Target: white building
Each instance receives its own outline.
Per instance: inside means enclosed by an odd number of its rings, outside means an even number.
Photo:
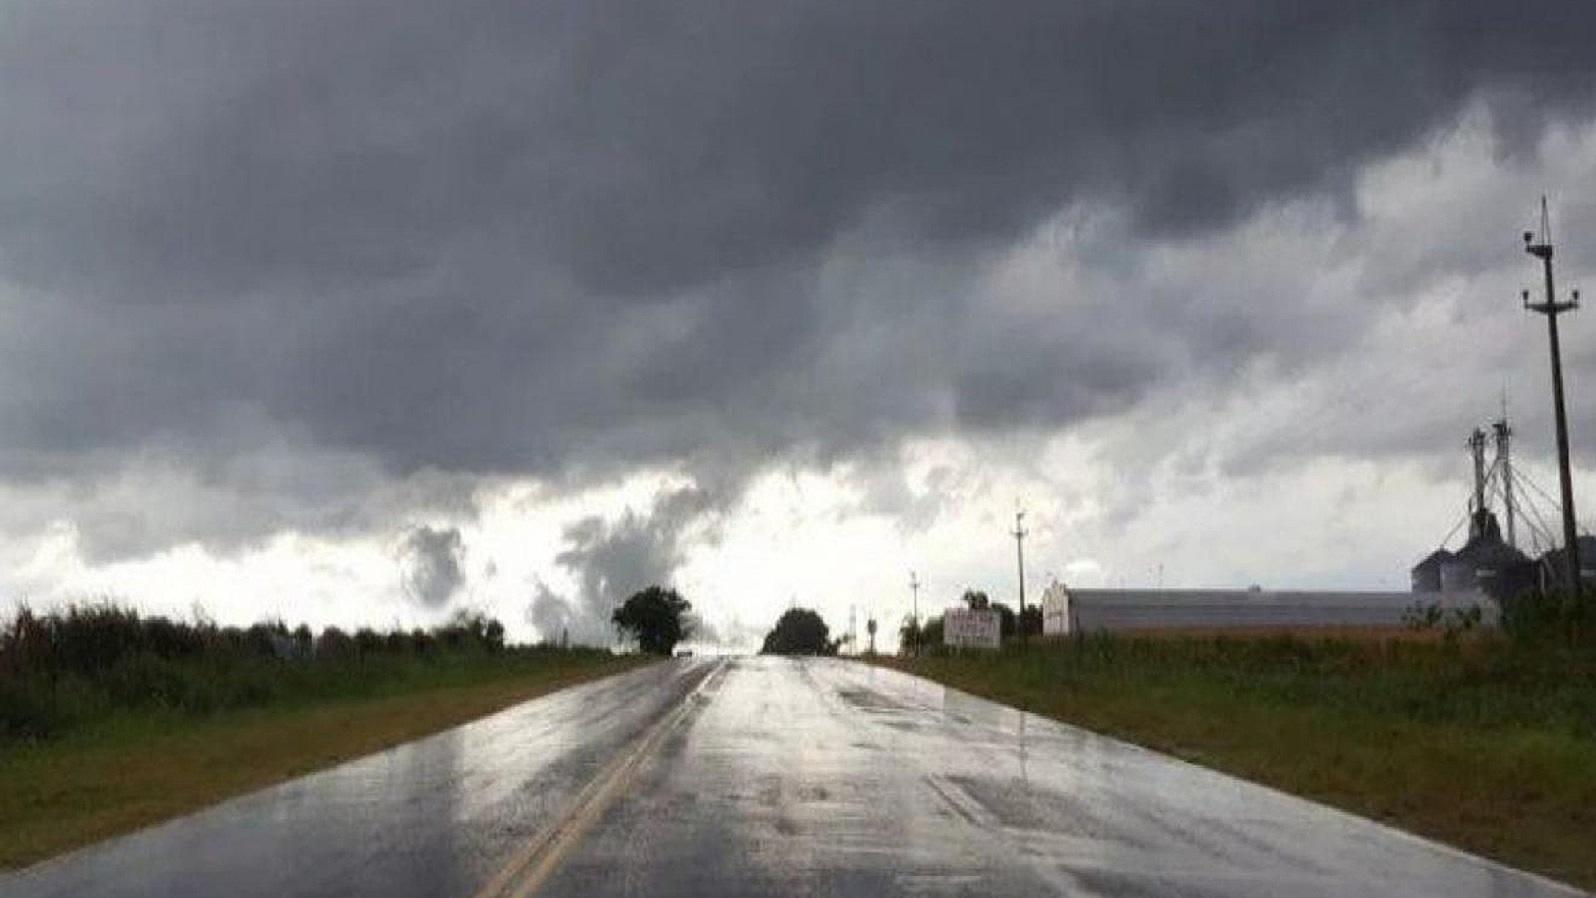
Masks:
[[[1159,629],[1292,628],[1315,627],[1397,627],[1405,624],[1405,615],[1418,604],[1434,604],[1449,610],[1479,606],[1484,625],[1495,625],[1500,617],[1496,603],[1476,590],[1415,594],[1411,592],[1226,590],[1220,589],[1173,590],[1147,589],[1076,589],[1055,581],[1042,594],[1043,635],[1060,635],[1078,632]]]

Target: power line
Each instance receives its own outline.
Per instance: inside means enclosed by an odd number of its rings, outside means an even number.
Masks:
[[[1530,536],[1531,548],[1536,554],[1556,544],[1552,529],[1536,505],[1532,502],[1527,501],[1529,497],[1515,494],[1512,498],[1512,508],[1523,518],[1523,522]],[[1518,471],[1521,482],[1526,482],[1523,471]]]
[[[1556,540],[1552,535],[1553,531],[1538,507],[1527,495],[1520,495],[1510,488],[1513,482],[1510,478],[1516,475],[1518,482],[1527,486],[1556,510],[1557,504],[1538,485],[1525,469],[1504,465],[1505,457],[1499,457],[1487,479],[1497,482],[1498,492],[1502,495],[1508,514],[1522,516],[1532,538],[1532,548],[1538,553],[1545,547],[1550,548],[1556,546]]]
[[[1531,478],[1526,471],[1520,470],[1519,474],[1521,482],[1527,485],[1556,512],[1560,512],[1560,507],[1557,501],[1546,490],[1539,486],[1538,482]]]

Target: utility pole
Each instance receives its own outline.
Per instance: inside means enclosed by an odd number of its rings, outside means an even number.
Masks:
[[[1510,447],[1512,431],[1507,420],[1504,401],[1503,416],[1493,424],[1496,448],[1496,463],[1501,471],[1503,490],[1507,541],[1510,547],[1516,548],[1514,495]]]
[[[1023,556],[1023,541],[1027,533],[1023,526],[1024,510],[1016,510],[1016,528],[1012,535],[1016,538],[1018,570],[1018,598],[1019,609],[1018,626],[1021,644],[1026,641],[1025,620],[1025,586]]]
[[[1521,293],[1524,308],[1547,316],[1548,328],[1564,533],[1567,586],[1577,598],[1582,592],[1582,587],[1573,495],[1558,326],[1558,315],[1578,308],[1579,291],[1573,290],[1570,302],[1558,302],[1555,297],[1553,267],[1553,247],[1546,200],[1543,195],[1541,203],[1541,231],[1538,237],[1532,232],[1524,232],[1525,251],[1543,261],[1545,302],[1532,304],[1529,300],[1529,290]]]
[[[921,585],[915,572],[911,570],[910,583],[912,594],[912,615],[913,625],[912,632],[914,636],[914,657],[918,658],[920,654],[920,646],[922,639],[918,615],[918,591]]]

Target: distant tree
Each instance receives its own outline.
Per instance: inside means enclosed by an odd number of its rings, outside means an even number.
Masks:
[[[1037,604],[1028,604],[1020,615],[1020,625],[1023,633],[1030,635],[1041,635],[1043,628],[1042,610]]]
[[[415,655],[428,655],[433,653],[438,649],[437,640],[433,634],[418,627],[413,629],[409,635],[411,650]]]
[[[633,594],[613,613],[612,620],[623,631],[636,641],[641,651],[650,654],[669,656],[677,643],[690,635],[690,624],[687,615],[691,608],[690,603],[675,590],[654,585]]]
[[[874,617],[870,617],[867,621],[866,627],[869,640],[869,654],[875,655],[875,638],[878,628],[878,623]]]
[[[337,658],[352,655],[354,648],[354,642],[344,631],[334,625],[323,630],[316,640],[314,646],[314,652],[317,657]]]
[[[912,615],[906,615],[899,631],[899,637],[900,654],[912,654],[920,644],[921,635],[921,629]]]
[[[966,589],[961,599],[970,610],[984,610],[990,607],[990,599],[984,591],[972,589]]]
[[[444,625],[435,629],[433,635],[444,648],[452,651],[467,650],[500,651],[504,645],[504,629],[502,623],[478,611],[462,609],[456,611]]]
[[[503,624],[499,620],[490,618],[487,622],[482,634],[485,643],[491,650],[496,651],[503,649],[505,641],[505,632]]]
[[[1016,633],[1017,618],[1013,609],[1005,603],[989,603],[989,608],[998,612],[1000,619],[1000,638],[1005,639],[1012,637]]]
[[[785,612],[764,639],[761,654],[795,655],[832,655],[836,653],[840,641],[829,640],[829,628],[819,614],[812,610],[794,607]]]
[[[920,636],[922,645],[928,649],[937,647],[942,645],[944,641],[944,623],[941,615],[928,619],[921,629]]]

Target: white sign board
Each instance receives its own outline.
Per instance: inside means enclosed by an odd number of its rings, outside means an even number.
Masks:
[[[1041,603],[1042,619],[1042,631],[1044,635],[1066,635],[1070,632],[1069,595],[1064,584],[1055,581],[1044,591]]]
[[[990,609],[979,610],[961,609],[948,609],[944,615],[944,642],[947,646],[965,648],[1001,648],[1001,619],[998,611]]]

